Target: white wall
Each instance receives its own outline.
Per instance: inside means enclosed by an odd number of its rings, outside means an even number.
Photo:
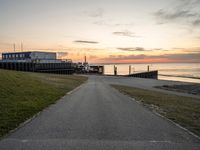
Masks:
[[[56,58],[56,53],[52,53],[42,52],[31,52],[31,56],[30,54],[32,60],[33,59],[48,59],[55,60]]]

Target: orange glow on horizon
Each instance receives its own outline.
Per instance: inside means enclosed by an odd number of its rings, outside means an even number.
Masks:
[[[122,60],[114,61],[116,60],[108,61],[101,61],[95,62],[97,61],[91,61],[91,63],[117,63],[121,64],[119,63],[124,64],[139,63],[200,63],[200,59],[183,60],[179,59],[174,60],[170,59],[137,59],[135,60]],[[89,61],[90,63],[90,60]]]

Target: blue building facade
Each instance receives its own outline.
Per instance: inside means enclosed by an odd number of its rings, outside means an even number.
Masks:
[[[2,61],[7,62],[33,62],[50,63],[60,63],[61,61],[56,58],[56,53],[50,52],[42,52],[36,51],[32,51],[30,52],[18,52],[6,53],[2,53]]]
[[[19,53],[3,53],[2,56],[2,60],[22,60],[31,59],[31,52],[21,52]]]

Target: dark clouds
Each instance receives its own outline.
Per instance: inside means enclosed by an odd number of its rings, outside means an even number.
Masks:
[[[78,43],[93,44],[98,44],[100,42],[95,41],[91,41],[81,40],[77,40],[73,42]]]
[[[161,18],[165,20],[173,20],[181,18],[195,17],[199,15],[195,13],[193,13],[191,12],[187,10],[188,11],[184,10],[177,10],[173,12],[167,12],[166,10],[162,9],[161,9],[155,13],[156,16]]]
[[[200,24],[200,1],[198,0],[179,0],[173,5],[172,3],[170,7],[169,7],[161,9],[154,13],[155,17],[156,17],[157,21],[158,24],[171,23],[169,22],[183,23],[194,26],[199,26]]]
[[[200,61],[200,53],[187,53],[189,54],[185,53],[187,54],[171,54],[161,55],[161,57],[169,59],[178,60],[182,60],[195,59],[199,61]]]
[[[102,59],[105,61],[126,61],[143,60],[157,60],[157,59],[165,61],[168,60],[168,61],[181,62],[186,62],[194,60],[197,62],[200,62],[200,53],[182,53],[180,54],[172,54],[156,55],[143,55],[145,54],[137,55],[110,55],[109,57]]]
[[[142,47],[128,47],[126,48],[116,48],[123,51],[148,51]]]

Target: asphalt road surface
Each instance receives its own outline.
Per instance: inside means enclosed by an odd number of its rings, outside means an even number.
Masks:
[[[142,106],[129,97],[122,94],[116,90],[109,86],[108,82],[103,77],[95,76],[90,76],[88,81],[77,90],[70,94],[65,96],[54,105],[51,106],[38,115],[37,117],[0,141],[0,150],[101,150],[143,150],[141,149],[150,150],[196,150],[200,150],[200,140],[192,135],[188,132],[178,127],[172,123],[157,115]]]

